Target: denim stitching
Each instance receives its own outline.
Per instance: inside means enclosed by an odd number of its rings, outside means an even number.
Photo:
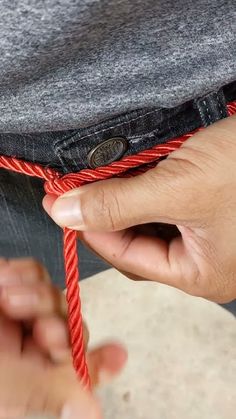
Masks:
[[[221,100],[219,94],[221,93],[220,91],[208,95],[205,99],[201,101],[201,98],[197,103],[198,109],[202,120],[205,126],[207,123],[207,125],[211,124],[220,117],[221,120],[224,116],[224,110],[225,112],[224,106]],[[218,106],[218,111],[219,115],[215,115],[215,118],[214,116],[214,112],[211,112],[209,108],[209,104],[210,104],[212,100],[216,102]]]
[[[205,124],[205,118],[202,107],[201,100],[197,100],[197,107],[200,114],[201,119],[203,124]]]
[[[79,138],[80,141],[86,138],[88,138],[97,134],[99,134],[110,130],[116,128],[129,124],[132,122],[136,121],[139,119],[140,119],[157,112],[157,109],[155,109],[137,117],[129,120],[127,121],[119,122],[119,123],[114,125],[94,132]],[[70,138],[69,141],[65,140],[61,145],[56,144],[55,147],[56,152],[61,149],[63,148],[64,150],[65,151],[67,147],[74,143],[76,140],[74,137],[72,138]],[[66,143],[64,146],[63,144],[66,142]]]
[[[207,105],[207,101],[206,101],[207,99],[203,101],[204,107],[205,105],[206,118],[208,118],[208,124],[211,124],[212,122],[212,118],[210,113],[209,108]],[[208,103],[209,101],[210,97],[209,99],[208,97]]]
[[[141,140],[150,139],[151,139],[151,137],[155,136],[155,138],[159,137],[157,135],[159,131],[160,130],[154,130],[152,131],[142,136],[142,135],[137,136],[133,136],[131,140],[129,138],[130,142],[130,145],[135,144]]]
[[[137,117],[127,121],[123,122],[120,123],[104,129],[96,131],[80,138],[80,140],[87,138],[93,135],[107,131],[114,128],[118,128],[118,127],[126,125],[139,119],[146,117],[146,116],[154,113],[158,111],[156,109],[151,111],[150,111],[144,114],[145,115],[140,115]]]
[[[78,130],[71,130],[70,134],[66,134],[62,136],[62,137],[58,139],[58,137],[53,143],[54,149],[60,146],[58,144],[62,143],[60,142],[65,142],[69,140],[71,138],[75,136],[78,132]]]
[[[224,118],[225,107],[223,103],[224,97],[222,91],[220,91],[217,93],[216,100],[218,104],[219,112],[220,112],[221,118]],[[219,97],[220,93],[222,97],[222,100],[220,100],[220,95]]]

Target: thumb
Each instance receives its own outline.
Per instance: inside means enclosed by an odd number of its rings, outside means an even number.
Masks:
[[[118,178],[101,181],[71,190],[53,201],[51,196],[45,196],[43,204],[45,209],[58,225],[82,231],[114,231],[121,230],[135,225],[153,222],[173,222],[177,223],[176,216],[181,202],[182,188],[180,184],[176,188],[177,178],[170,175],[171,167],[166,171],[167,162],[165,165],[161,163],[158,167],[144,174],[131,178]],[[183,202],[181,206],[185,206]]]

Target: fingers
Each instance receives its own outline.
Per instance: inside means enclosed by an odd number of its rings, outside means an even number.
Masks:
[[[65,322],[55,317],[50,317],[52,318],[39,319],[34,326],[34,334],[33,332],[34,341],[37,342],[44,351],[50,355],[51,359],[57,362],[71,362],[71,351],[68,334]],[[88,352],[87,358],[92,387],[104,383],[104,381],[109,381],[121,371],[127,359],[127,352],[120,344],[115,343],[107,344]],[[87,328],[84,323],[84,331],[85,345],[87,345],[88,337]],[[32,347],[32,342],[30,342],[30,350]]]
[[[128,272],[130,277],[136,277],[159,282],[179,288],[183,289],[187,292],[193,292],[192,288],[192,284],[196,283],[194,290],[197,294],[200,292],[196,279],[198,275],[198,270],[196,265],[190,256],[183,242],[181,237],[174,238],[169,244],[159,238],[136,234],[132,229],[120,232],[106,233],[84,232],[80,234],[84,241],[97,253],[108,262],[119,270],[124,272]]]
[[[223,303],[231,301],[235,298],[235,276],[225,269],[223,273],[221,264],[223,257],[223,252],[218,258],[214,246],[215,242],[206,242],[204,235],[201,231],[193,231],[179,226],[182,236],[174,239],[168,243],[158,238],[135,233],[131,230],[120,232],[106,233],[84,232],[80,234],[85,243],[104,259],[131,279],[142,280],[150,280],[172,286],[182,290],[191,295],[206,298],[212,301]]]
[[[9,336],[16,328],[17,333],[18,343],[13,347],[17,348],[25,354],[26,346],[21,343],[27,341],[21,331],[21,324],[15,321],[27,322],[30,334],[32,334],[35,348],[37,347],[37,353],[49,356],[55,361],[64,361],[70,359],[70,355],[71,351],[69,343],[67,320],[65,314],[65,297],[63,293],[47,283],[37,282],[33,285],[15,285],[2,288],[0,295],[0,307],[5,317],[5,321],[12,325],[3,338],[5,341],[5,346],[13,345],[13,341]],[[0,333],[1,331],[1,323],[0,325]]]
[[[3,259],[2,257],[0,265],[0,287],[8,285],[15,285],[34,284],[41,281],[49,283],[50,281],[50,277],[47,271],[44,266],[35,260],[31,258],[13,259]]]
[[[2,320],[0,324],[0,342],[2,351],[8,352],[8,351],[20,353],[27,357],[42,357],[42,355],[49,355],[52,359],[60,361],[70,358],[70,352],[66,318],[67,314],[67,308],[64,294],[59,290],[52,286],[49,281],[49,275],[42,265],[31,259],[22,259],[8,260],[0,259],[0,308],[2,312]],[[27,323],[28,337],[22,330],[22,324],[16,321]]]
[[[71,348],[69,342],[69,338],[67,325],[65,321],[61,318],[52,315],[48,317],[44,317],[37,319],[33,327],[33,336],[34,340],[44,353],[48,354],[53,361],[59,362],[63,362],[67,361],[71,359]]]
[[[23,357],[20,361],[14,358],[8,356],[0,357],[0,415],[5,419],[16,418],[21,418],[31,414],[50,414],[63,419],[101,419],[101,411],[97,401],[94,398],[92,394],[84,391],[77,379],[73,370],[70,365],[58,366],[43,368],[41,364],[34,362],[33,353],[31,353],[32,357],[27,360]],[[106,381],[111,378],[119,372],[125,363],[127,356],[126,352],[119,344],[108,344],[92,351],[88,356],[89,367],[93,385]],[[33,348],[29,343],[28,349],[32,352]]]
[[[34,317],[49,315],[55,313],[62,313],[65,309],[65,302],[64,297],[60,290],[57,289],[46,283],[40,282],[34,284],[5,286],[0,289],[0,307],[4,313],[13,319],[18,320],[26,320],[36,318]]]
[[[13,275],[11,269],[9,275],[9,263],[5,261],[0,261],[0,268],[5,268],[4,275],[6,281],[2,280],[0,296],[0,305],[2,313],[10,319],[2,325],[2,333],[7,327],[10,332],[1,347],[6,350],[0,357],[0,417],[9,418],[21,418],[31,414],[45,413],[69,419],[79,418],[94,419],[101,419],[101,412],[97,403],[90,394],[85,393],[78,382],[72,367],[67,330],[65,320],[65,300],[62,293],[54,289],[46,282],[42,281],[43,275],[27,276],[17,274],[17,268]],[[91,352],[88,358],[93,385],[99,383],[102,377],[112,377],[120,370],[125,361],[124,350],[114,345],[107,345]],[[18,324],[12,320],[23,320],[25,324],[29,325],[31,335],[24,335],[24,343],[18,335],[19,329],[10,326]],[[40,349],[50,355],[53,360],[61,362],[50,363],[49,358],[42,355]],[[23,344],[22,357],[15,356],[21,349]],[[9,345],[15,348],[14,353],[7,349]],[[88,333],[85,326],[85,339],[88,340]]]
[[[42,266],[35,261],[30,259],[17,260],[7,261],[2,259],[0,265],[0,307],[5,316],[13,320],[27,321],[33,321],[31,326],[34,339],[40,349],[51,356],[55,360],[59,361],[70,358],[70,353],[67,322],[65,321],[67,317],[67,306],[64,293],[55,287],[50,285],[48,272]],[[86,325],[84,325],[84,332],[85,346],[88,342],[89,334]]]
[[[64,299],[60,292],[51,287],[49,274],[41,264],[34,260],[29,258],[23,259],[1,259],[0,268],[0,306],[4,313],[15,319],[20,319],[22,320],[52,311],[56,307],[60,310],[64,310],[63,299]]]
[[[91,394],[85,392],[81,387],[72,369],[66,366],[60,367],[42,368],[42,366],[32,360],[21,359],[21,360],[5,356],[7,357],[0,357],[0,367],[1,371],[0,378],[0,417],[7,419],[19,419],[29,415],[50,414],[63,419],[101,419],[101,412],[97,402]]]
[[[21,354],[23,341],[22,330],[20,323],[17,323],[13,320],[20,318],[20,320],[24,320],[24,314],[22,317],[19,308],[19,304],[16,313],[14,301],[13,304],[11,298],[7,298],[9,287],[21,287],[23,288],[29,286],[31,287],[40,282],[49,282],[49,275],[45,268],[36,261],[30,258],[16,259],[9,259],[0,258],[0,307],[2,314],[0,320],[0,349],[2,353]],[[25,304],[23,300],[21,304]]]

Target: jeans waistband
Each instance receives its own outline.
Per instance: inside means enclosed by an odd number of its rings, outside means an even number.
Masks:
[[[192,131],[202,126],[207,126],[227,116],[227,103],[236,100],[236,81],[202,97],[193,100],[171,109],[139,109],[116,117],[92,126],[75,130],[26,134],[10,134],[4,133],[0,134],[0,154],[12,156],[58,169],[61,173],[77,172],[89,166],[89,155],[92,150],[108,139],[120,137],[125,138],[128,146],[120,157],[135,154],[141,151],[163,143]]]

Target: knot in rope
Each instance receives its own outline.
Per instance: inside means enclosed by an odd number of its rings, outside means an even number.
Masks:
[[[53,176],[45,181],[44,186],[45,192],[49,194],[53,194],[59,196],[64,193],[67,192],[72,189],[82,186],[83,182],[81,181],[79,173],[65,175],[60,177],[58,176],[57,172],[54,172],[54,176]]]

